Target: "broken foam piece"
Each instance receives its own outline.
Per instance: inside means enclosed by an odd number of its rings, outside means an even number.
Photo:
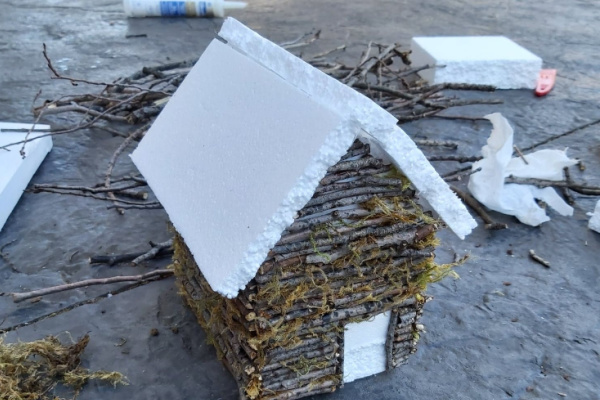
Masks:
[[[20,154],[22,144],[11,146],[8,151],[0,150],[0,231],[8,218],[37,169],[52,147],[52,140],[50,136],[28,142],[24,147],[25,157]],[[30,124],[0,122],[0,147],[24,140],[27,135],[27,130],[33,128]],[[34,126],[36,130],[48,130],[51,126],[38,124]],[[28,138],[34,138],[45,133],[33,131]]]
[[[600,200],[599,200],[596,205],[593,213],[589,213],[587,214],[591,217],[588,224],[589,229],[593,230],[599,233],[600,233]]]

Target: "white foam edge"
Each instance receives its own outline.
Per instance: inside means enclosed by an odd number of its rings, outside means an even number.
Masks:
[[[240,261],[229,275],[222,280],[214,281],[206,277],[211,287],[216,291],[229,298],[236,297],[239,291],[243,289],[250,280],[254,278],[260,266],[267,257],[269,251],[279,240],[283,231],[293,223],[298,211],[311,199],[320,181],[326,174],[328,168],[336,163],[347,151],[361,131],[361,125],[355,120],[343,120],[334,130],[327,135],[323,144],[282,202],[274,214],[268,221],[264,230],[250,245]]]
[[[29,135],[29,139],[35,139],[25,144],[25,151],[26,156],[24,160],[19,153],[22,144],[14,145],[10,150],[16,154],[20,160],[18,165],[4,186],[0,187],[0,231],[2,231],[3,227],[33,176],[45,158],[52,148],[53,144],[52,139],[50,135],[39,138],[36,137],[45,135],[44,132],[33,132]],[[0,122],[0,129],[4,130],[21,129],[31,129],[33,124],[11,123]],[[28,133],[22,133],[18,135],[0,132],[0,146],[5,145],[3,142],[5,138],[11,137],[11,142],[16,137],[22,137],[23,141]],[[49,125],[36,124],[34,129],[45,130],[51,129]],[[0,165],[3,169],[8,170],[8,167]]]
[[[450,188],[433,167],[412,139],[400,128],[396,126],[392,129],[383,131],[376,131],[370,133],[390,157],[393,164],[402,171],[419,191],[421,196],[425,198],[440,217],[459,238],[464,239],[466,235],[470,234],[477,224],[462,202]]]
[[[368,98],[355,90],[333,78],[260,35],[233,18],[227,17],[218,35],[227,41],[229,45],[275,73],[292,85],[302,91],[319,104],[333,110],[341,116],[355,119],[368,131],[396,125],[397,121],[395,117]]]

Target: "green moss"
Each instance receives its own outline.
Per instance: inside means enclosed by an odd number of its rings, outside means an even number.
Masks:
[[[74,391],[74,398],[89,380],[96,380],[115,385],[120,384],[128,384],[126,379],[121,373],[101,371],[92,372],[80,366],[80,358],[89,341],[90,336],[86,335],[71,345],[63,345],[57,337],[49,336],[41,340],[30,342],[6,343],[0,337],[0,398],[4,400],[51,400],[59,399],[50,394],[53,388],[60,384],[70,388]]]

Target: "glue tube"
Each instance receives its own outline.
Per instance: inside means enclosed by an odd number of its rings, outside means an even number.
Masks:
[[[128,17],[215,17],[224,18],[226,10],[233,9],[240,9],[246,7],[247,2],[237,1],[211,0],[207,1],[196,0],[192,1],[170,1],[148,0],[124,0],[123,2],[125,13]]]

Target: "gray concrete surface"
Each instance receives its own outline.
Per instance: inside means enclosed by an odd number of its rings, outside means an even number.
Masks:
[[[561,399],[600,399],[600,268],[598,262],[600,235],[587,230],[586,212],[592,211],[595,199],[578,196],[573,218],[552,215],[553,220],[536,229],[520,225],[509,217],[495,216],[511,225],[507,231],[488,232],[481,227],[463,243],[449,232],[443,232],[439,258],[447,261],[455,253],[471,252],[472,259],[458,270],[461,280],[446,280],[429,288],[435,300],[427,305],[423,320],[427,328],[419,349],[404,368],[347,385],[343,390],[320,398],[429,399]],[[600,8],[596,1],[432,1],[381,1],[375,2],[263,0],[251,1],[249,7],[234,16],[274,41],[290,40],[314,28],[323,29],[322,38],[308,53],[348,43],[347,60],[357,59],[368,40],[408,42],[412,35],[505,34],[543,58],[546,66],[559,69],[558,83],[549,97],[538,99],[529,91],[506,91],[493,94],[506,102],[499,106],[480,106],[454,111],[471,116],[500,111],[513,123],[517,144],[522,147],[600,117]],[[89,89],[51,80],[40,50],[45,42],[57,67],[69,75],[96,80],[110,80],[146,66],[198,56],[220,26],[221,20],[126,20],[119,1],[2,0],[0,16],[0,120],[31,122],[31,102],[40,88],[44,99]],[[80,399],[236,399],[235,383],[217,359],[190,311],[185,308],[170,279],[127,291],[8,332],[6,341],[38,339],[48,334],[78,336],[90,331],[91,339],[83,364],[93,369],[119,370],[128,376],[132,384],[115,389],[91,383],[82,393]],[[4,248],[5,257],[0,262],[0,292],[26,290],[88,278],[133,273],[168,264],[166,259],[140,267],[91,267],[86,260],[93,254],[141,250],[147,242],[167,239],[166,216],[162,211],[129,211],[124,217],[90,199],[26,193],[0,234],[0,246],[16,241]],[[33,182],[92,183],[100,179],[108,159],[121,140],[101,131],[88,131],[55,138],[55,148],[34,178]],[[0,329],[6,329],[107,292],[107,287],[95,287],[54,295],[34,304],[13,304],[8,297],[0,297]],[[449,121],[422,121],[404,126],[412,136],[461,140],[459,154],[472,155],[484,144],[490,129],[486,124]],[[600,125],[554,142],[549,147],[570,147],[570,155],[584,160],[588,168],[574,178],[600,185]],[[532,248],[553,264],[549,270],[529,260],[526,252]],[[130,162],[120,162],[115,175],[132,170]],[[56,126],[67,125],[66,116],[49,120]],[[457,166],[439,163],[440,172]],[[147,37],[125,38],[129,34],[146,33]],[[148,334],[153,327],[161,333],[154,338]]]

